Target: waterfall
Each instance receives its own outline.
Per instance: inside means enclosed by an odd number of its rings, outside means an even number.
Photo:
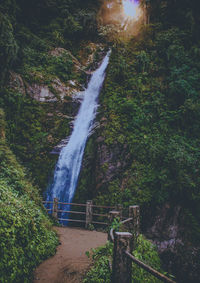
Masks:
[[[87,88],[84,93],[84,97],[74,124],[74,128],[69,140],[68,144],[61,150],[58,162],[55,169],[53,182],[47,192],[47,200],[51,200],[54,198],[58,198],[60,202],[65,202],[69,203],[72,201],[76,188],[80,171],[85,147],[88,136],[92,128],[96,114],[98,106],[98,98],[105,76],[105,71],[109,62],[110,50],[105,57],[102,63],[98,69],[94,72],[90,80]]]

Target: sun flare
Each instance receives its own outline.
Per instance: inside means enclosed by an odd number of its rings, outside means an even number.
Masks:
[[[140,16],[141,11],[140,10],[138,2],[135,0],[123,0],[123,7],[124,13],[126,17],[131,19],[138,20]]]

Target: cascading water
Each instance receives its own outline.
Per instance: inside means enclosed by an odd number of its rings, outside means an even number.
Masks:
[[[53,182],[47,192],[47,201],[50,201],[56,198],[60,200],[58,201],[70,203],[72,200],[75,192],[78,179],[80,171],[85,147],[88,136],[92,128],[98,105],[98,98],[105,76],[105,71],[109,62],[110,51],[109,51],[103,61],[101,65],[93,74],[91,78],[87,88],[84,93],[84,97],[78,114],[74,124],[74,128],[68,143],[67,146],[62,149],[55,169]]]

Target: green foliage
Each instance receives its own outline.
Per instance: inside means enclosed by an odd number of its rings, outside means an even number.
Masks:
[[[110,283],[111,274],[110,265],[112,261],[113,249],[113,245],[110,241],[105,246],[95,249],[94,248],[90,254],[89,252],[89,256],[93,261],[93,266],[89,272],[87,273],[86,277],[83,282],[86,283]],[[157,252],[154,246],[142,236],[140,235],[138,239],[138,243],[133,255],[138,259],[149,265],[158,271],[162,272],[160,260]],[[139,267],[134,264],[133,263],[132,278],[132,282],[142,283],[144,282],[153,283],[161,282],[160,281]]]
[[[4,138],[1,135],[0,144],[0,160],[1,164],[0,177],[0,252],[1,256],[0,269],[0,281],[5,283],[24,282],[29,282],[34,268],[43,260],[55,253],[55,248],[58,243],[55,233],[50,230],[51,226],[52,225],[43,209],[37,189],[28,181],[23,169],[16,160],[15,157],[8,147]],[[1,119],[0,124],[4,123],[1,114]]]
[[[9,70],[15,62],[15,68],[20,69],[24,74],[36,71],[40,72],[45,71],[50,79],[55,73],[65,81],[70,78],[72,63],[68,56],[53,58],[43,52],[58,47],[71,48],[73,52],[80,47],[80,41],[93,38],[97,40],[97,25],[96,16],[102,1],[95,1],[89,0],[84,2],[80,0],[76,1],[67,0],[59,1],[45,0],[47,1],[31,0],[29,2],[22,0],[2,0],[0,4],[0,57],[1,63],[0,70],[1,84],[5,82]]]
[[[65,118],[54,115],[51,119],[47,119],[47,113],[52,112],[51,106],[45,103],[41,103],[27,96],[25,96],[15,91],[4,89],[1,93],[1,103],[6,111],[6,121],[7,119],[6,135],[11,148],[17,156],[29,170],[33,177],[37,176],[36,183],[43,189],[46,187],[48,178],[54,166],[57,157],[49,154],[49,153],[53,146],[59,142],[62,138],[67,136],[70,132],[69,125],[69,120]],[[61,108],[62,111],[63,104]]]
[[[160,259],[156,250],[155,246],[153,246],[151,242],[147,240],[141,235],[138,238],[137,247],[133,254],[137,259],[145,263],[153,268],[158,271],[162,273],[161,264]],[[155,283],[160,282],[160,280],[156,279],[156,278],[145,271],[141,268],[133,264],[133,270],[132,279],[134,283],[144,283],[142,282]]]
[[[120,217],[116,217],[116,219],[115,217],[112,223],[110,228],[113,228],[113,230],[119,231],[121,225],[120,222]]]
[[[148,37],[143,48],[143,38],[136,42],[132,40],[125,45],[119,44],[113,50],[101,102],[103,106],[101,115],[105,116],[106,122],[99,135],[103,136],[108,148],[115,152],[115,159],[122,163],[126,155],[127,157],[126,168],[116,176],[102,188],[103,194],[99,193],[97,199],[107,203],[122,203],[127,206],[135,202],[145,208],[162,204],[167,201],[178,202],[189,210],[193,216],[195,224],[200,220],[197,212],[199,204],[199,189],[200,179],[197,173],[200,167],[199,158],[199,103],[198,103],[200,88],[199,80],[200,72],[199,53],[193,52],[194,48],[184,47],[189,33],[174,28],[164,31],[160,31],[155,34],[154,43],[148,43]],[[119,149],[125,147],[127,148],[122,157]],[[102,165],[101,174],[106,174]],[[153,35],[147,33],[146,37]]]
[[[41,84],[41,83],[49,85],[58,77],[62,81],[65,83],[69,80],[74,78],[73,70],[73,66],[72,57],[67,51],[62,52],[60,55],[56,56],[50,55],[46,53],[40,52],[27,46],[23,51],[24,52],[23,57],[24,65],[20,68],[20,72],[27,81],[31,83],[37,83]]]
[[[0,82],[1,84],[5,82],[6,76],[9,69],[12,65],[16,58],[18,50],[18,46],[13,33],[13,27],[10,21],[8,16],[1,13],[1,10],[0,13],[0,63],[1,61],[0,68]]]
[[[54,233],[49,230],[50,224],[41,208],[39,207],[26,195],[20,197],[8,182],[1,180],[0,187],[0,222],[1,226],[0,231],[0,237],[1,241],[0,248],[1,253],[0,274],[0,278],[1,282],[29,282],[32,270],[43,260],[53,254],[54,254],[57,241]]]
[[[93,266],[89,272],[87,274],[84,280],[83,279],[83,283],[110,283],[111,274],[109,266],[109,262],[111,261],[112,252],[113,248],[113,244],[109,242],[104,246],[100,247],[96,249],[92,249],[92,252],[87,254],[93,261]]]

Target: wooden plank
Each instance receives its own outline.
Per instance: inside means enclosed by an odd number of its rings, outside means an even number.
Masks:
[[[66,213],[77,214],[85,215],[87,213],[84,212],[72,211],[58,210],[58,212]]]
[[[95,224],[108,225],[108,223],[102,222],[93,221],[90,223]]]
[[[93,213],[93,216],[99,216],[104,217],[108,217],[108,215],[106,214],[99,214]]]
[[[128,218],[128,219],[121,221],[120,224],[122,224],[122,225],[127,223],[133,220],[133,218]]]
[[[85,221],[81,220],[67,219],[63,219],[61,218],[57,220],[61,221],[65,221],[72,222],[76,222],[85,223]]]
[[[107,209],[105,208],[113,209],[116,207],[112,206],[103,206],[97,205],[93,205],[93,207],[98,208],[104,208]]]
[[[58,204],[67,205],[75,206],[79,206],[86,207],[86,204],[82,204],[72,203],[68,203],[58,202]]]

